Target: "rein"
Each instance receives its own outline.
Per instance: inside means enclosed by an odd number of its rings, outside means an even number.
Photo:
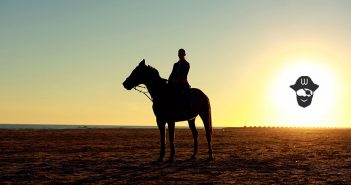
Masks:
[[[137,87],[141,88],[146,89],[146,87],[138,85],[139,86],[135,86],[134,89],[139,92],[144,94],[152,103],[153,101],[153,99],[151,97],[149,92],[147,90],[146,92],[141,90],[137,89]]]

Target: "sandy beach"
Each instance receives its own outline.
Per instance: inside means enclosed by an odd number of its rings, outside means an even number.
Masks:
[[[204,130],[199,127],[199,151],[196,160],[189,160],[192,153],[193,141],[190,129],[176,128],[176,161],[172,163],[155,163],[159,153],[159,133],[157,129],[74,129],[52,130],[0,130],[0,164],[1,184],[122,184],[349,184],[351,180],[351,129],[299,129],[277,128],[233,128],[215,129],[213,144],[215,161],[207,162],[207,146]],[[169,154],[169,149],[167,145],[166,158]]]

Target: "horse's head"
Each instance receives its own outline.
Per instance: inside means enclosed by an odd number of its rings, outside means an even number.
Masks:
[[[145,84],[156,75],[159,76],[157,70],[156,70],[151,67],[146,65],[145,63],[145,59],[143,59],[139,64],[132,72],[128,78],[123,82],[123,86],[128,90],[130,90],[136,86],[141,84]]]

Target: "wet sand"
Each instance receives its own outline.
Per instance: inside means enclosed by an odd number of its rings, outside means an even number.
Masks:
[[[207,162],[207,145],[204,130],[199,127],[199,151],[196,160],[188,160],[192,153],[193,141],[190,129],[176,128],[176,161],[172,163],[155,163],[159,153],[159,133],[157,129],[83,129],[61,130],[0,130],[0,184],[114,184],[315,184],[349,184],[351,180],[351,129],[298,129],[276,128],[236,128],[214,129],[213,147],[216,161]],[[168,157],[170,149],[167,145],[166,156]]]

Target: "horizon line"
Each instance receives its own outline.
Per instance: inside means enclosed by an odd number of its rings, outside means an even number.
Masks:
[[[53,126],[51,127],[60,126],[84,128],[94,127],[96,128],[100,127],[123,128],[157,128],[157,125],[127,125],[107,124],[66,124],[54,123],[50,124],[44,123],[0,123],[0,125],[5,126]],[[212,128],[216,129],[235,128],[298,128],[296,129],[303,128],[309,128],[314,129],[312,128],[319,129],[317,128],[324,129],[351,129],[351,126],[291,126],[277,125],[271,126],[263,125],[251,125],[249,126],[246,125],[242,126],[213,126]],[[176,127],[181,128],[186,128],[189,126],[183,125],[176,125]],[[203,125],[199,125],[196,127],[203,127]]]

